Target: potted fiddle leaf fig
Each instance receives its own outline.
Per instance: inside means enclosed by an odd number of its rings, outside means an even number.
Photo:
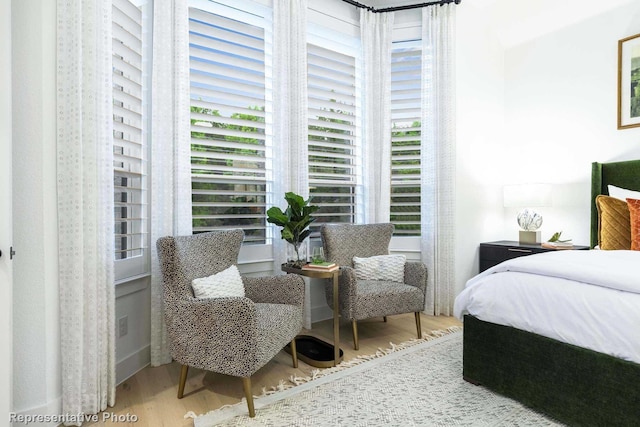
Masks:
[[[305,239],[309,236],[311,232],[308,227],[316,219],[311,215],[320,208],[314,205],[310,205],[310,199],[305,200],[300,196],[292,192],[287,192],[284,197],[288,204],[287,208],[283,211],[278,207],[271,207],[267,212],[267,221],[278,226],[282,227],[281,234],[281,238],[291,244],[295,252],[295,259],[291,260],[287,260],[289,264],[300,268],[306,262],[301,255],[300,250]]]

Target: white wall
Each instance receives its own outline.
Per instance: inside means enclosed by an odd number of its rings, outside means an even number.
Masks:
[[[504,126],[504,50],[497,37],[492,31],[484,9],[479,8],[474,2],[466,1],[457,7],[456,56],[456,149],[457,153],[456,172],[456,288],[459,293],[467,280],[478,272],[478,246],[480,242],[503,239],[502,190],[502,167],[504,160],[500,154],[504,143],[502,130]]]
[[[27,410],[33,413],[55,414],[60,412],[60,395],[61,383],[57,270],[56,169],[56,105],[55,74],[56,29],[55,2],[43,2],[35,0],[12,1],[13,129],[13,206],[15,259],[14,265],[13,321],[14,381],[14,411],[19,412]]]
[[[640,33],[640,3],[631,2],[508,49],[505,55],[505,140],[501,157],[504,165],[505,183],[530,182],[548,182],[553,184],[553,207],[540,209],[545,219],[542,228],[543,240],[560,230],[577,244],[589,244],[590,186],[591,163],[635,159],[640,158],[640,128],[617,130],[617,40]],[[506,211],[504,238],[517,239],[516,211]]]
[[[0,64],[0,89],[2,96],[0,103],[0,214],[0,226],[0,271],[0,414],[7,414],[12,411],[13,403],[13,271],[10,249],[13,244],[12,209],[12,93],[11,80],[12,76],[11,39],[11,2],[0,2],[0,56],[4,59]]]

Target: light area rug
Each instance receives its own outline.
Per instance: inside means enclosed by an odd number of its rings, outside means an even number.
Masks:
[[[462,379],[462,332],[458,329],[447,334],[435,332],[440,337],[428,336],[378,351],[375,355],[363,356],[328,369],[315,371],[308,378],[291,378],[289,383],[282,382],[271,390],[263,390],[263,395],[255,399],[256,418],[249,418],[245,401],[218,409],[197,417],[191,412],[184,417],[195,417],[194,427],[227,426],[409,426],[557,426],[562,425],[508,398],[496,394],[482,387],[470,384]]]

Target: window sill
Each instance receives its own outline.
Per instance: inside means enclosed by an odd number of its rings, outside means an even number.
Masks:
[[[129,277],[119,280],[115,282],[115,295],[116,299],[131,294],[145,290],[149,285],[151,274],[149,273],[145,273],[138,275]]]

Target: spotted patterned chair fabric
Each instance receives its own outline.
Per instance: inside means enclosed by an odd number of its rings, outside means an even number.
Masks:
[[[386,316],[405,313],[414,312],[418,337],[422,337],[419,313],[424,309],[427,278],[426,266],[420,262],[405,262],[404,283],[373,280],[358,280],[353,266],[353,257],[364,258],[389,254],[389,245],[395,225],[388,223],[359,225],[351,224],[325,225],[320,229],[326,259],[341,266],[341,272],[339,286],[339,307],[342,318],[352,320],[354,347],[358,351],[358,338],[357,321],[375,317],[383,317],[386,322]],[[329,284],[325,284],[325,293],[328,304],[332,307],[333,295],[333,287]]]
[[[272,359],[289,342],[292,346],[293,366],[297,366],[295,347],[295,336],[301,331],[303,319],[304,281],[300,276],[294,275],[263,277],[242,277],[246,297],[195,299],[191,286],[192,279],[210,276],[236,264],[244,234],[241,229],[225,231],[217,231],[187,236],[165,237],[158,239],[157,246],[164,284],[164,311],[170,350],[173,359],[183,365],[177,397],[182,398],[189,366],[233,376],[242,377],[250,415],[254,415],[250,376]]]

